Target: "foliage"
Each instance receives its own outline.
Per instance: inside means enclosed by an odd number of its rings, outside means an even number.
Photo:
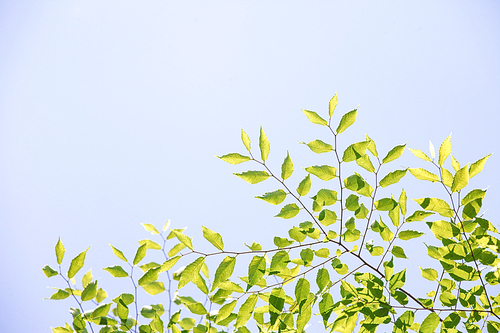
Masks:
[[[89,272],[84,274],[78,288],[75,277],[84,265],[87,249],[72,260],[66,274],[62,268],[65,249],[60,239],[55,247],[58,270],[46,265],[43,270],[47,277],[61,275],[67,287],[58,289],[49,299],[73,298],[79,306],[71,309],[73,323],[54,328],[52,332],[196,332],[304,332],[311,320],[320,320],[326,332],[374,332],[378,329],[402,332],[498,332],[500,328],[500,294],[496,294],[500,280],[500,243],[497,229],[479,213],[487,190],[474,189],[463,192],[472,177],[481,172],[489,155],[469,165],[461,166],[451,153],[450,137],[446,138],[439,149],[437,159],[431,143],[430,157],[419,149],[409,149],[415,156],[427,162],[432,169],[405,168],[381,172],[389,163],[399,158],[406,148],[406,144],[396,146],[380,156],[370,136],[343,149],[337,145],[338,137],[356,121],[357,109],[345,113],[336,127],[331,124],[337,101],[336,95],[330,100],[327,120],[313,111],[303,110],[310,122],[323,126],[331,136],[331,143],[315,140],[305,144],[315,154],[330,154],[332,165],[313,165],[305,167],[305,177],[297,184],[289,184],[295,167],[288,152],[279,172],[272,171],[266,163],[270,150],[269,140],[261,127],[258,141],[260,158],[254,157],[249,136],[242,130],[242,140],[248,154],[232,153],[218,157],[231,164],[253,162],[260,168],[235,174],[252,185],[270,179],[279,186],[256,198],[280,207],[276,216],[283,219],[301,219],[282,237],[274,237],[275,247],[266,249],[254,241],[248,251],[226,251],[222,236],[206,227],[202,228],[203,236],[214,248],[213,252],[200,252],[183,229],[171,229],[168,222],[160,231],[150,224],[142,225],[158,239],[141,241],[132,261],[112,245],[111,250],[123,263],[103,268],[114,277],[131,279],[131,293],[122,293],[111,299]],[[398,183],[408,173],[426,184],[435,183],[442,187],[444,196],[413,199],[420,208],[411,212],[405,189],[385,196],[385,188]],[[420,276],[407,276],[408,254],[420,239],[426,239],[427,259]],[[138,288],[158,297],[159,303],[139,307]],[[150,251],[159,251],[164,256],[161,263],[147,261]],[[246,276],[235,278],[233,274],[239,266]],[[208,258],[217,259],[217,265],[207,267]],[[309,199],[313,182],[320,187]],[[452,170],[444,166],[450,159]],[[359,171],[345,174],[354,167]],[[423,237],[422,226],[429,232]]]

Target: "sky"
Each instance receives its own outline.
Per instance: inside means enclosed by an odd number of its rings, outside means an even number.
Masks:
[[[313,110],[326,117],[329,99],[337,92],[339,102],[334,117],[336,122],[348,111],[358,107],[357,121],[339,141],[344,145],[364,140],[366,132],[376,143],[380,154],[401,143],[428,152],[429,140],[437,147],[452,132],[452,153],[463,166],[493,152],[483,173],[474,178],[474,188],[489,188],[484,204],[485,214],[498,228],[498,213],[492,208],[500,199],[500,188],[497,132],[500,124],[500,4],[496,1],[388,1],[380,2],[356,1],[145,1],[5,1],[0,2],[0,268],[0,321],[5,332],[45,332],[69,319],[68,308],[76,305],[69,300],[56,302],[42,299],[53,294],[47,286],[61,286],[61,280],[47,279],[40,268],[47,264],[55,266],[54,246],[60,236],[66,248],[66,262],[91,245],[83,272],[92,267],[96,277],[108,278],[99,268],[116,264],[108,243],[133,256],[138,240],[148,237],[140,223],[162,225],[168,220],[202,244],[201,225],[222,233],[227,248],[240,249],[254,240],[272,245],[272,235],[285,235],[292,222],[274,218],[277,209],[253,197],[276,189],[276,184],[264,183],[251,186],[231,174],[257,167],[227,164],[215,157],[231,152],[245,152],[240,139],[241,128],[248,133],[256,149],[261,125],[271,142],[270,167],[278,171],[288,149],[298,171],[292,180],[298,182],[305,174],[301,168],[323,160],[298,143],[330,138],[316,125],[309,123],[301,109]],[[408,150],[394,168],[422,165]],[[406,177],[405,189],[414,186],[417,196],[421,185]]]

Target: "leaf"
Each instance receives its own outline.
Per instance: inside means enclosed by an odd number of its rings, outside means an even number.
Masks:
[[[276,217],[280,217],[284,219],[289,219],[294,217],[299,213],[300,209],[295,203],[291,204],[288,204],[283,207],[280,212],[280,213],[275,216]]]
[[[262,161],[266,161],[268,157],[270,149],[270,144],[268,139],[264,132],[262,127],[260,127],[259,147],[260,148]]]
[[[361,141],[363,142],[358,142],[350,145],[346,148],[343,154],[342,161],[346,162],[350,162],[362,158],[365,154],[366,156],[366,150],[370,144],[370,141]]]
[[[471,191],[466,195],[466,196],[462,198],[461,203],[462,206],[464,206],[471,202],[476,200],[478,199],[482,199],[485,197],[486,191],[487,190],[475,189]]]
[[[464,188],[468,183],[469,179],[469,166],[468,164],[456,172],[453,181],[451,188],[452,193],[453,192],[457,192]]]
[[[443,142],[440,147],[439,152],[439,157],[438,162],[439,166],[442,166],[447,157],[450,155],[451,151],[451,133]]]
[[[186,247],[183,243],[178,243],[168,252],[168,256],[171,257],[175,256],[178,253]]]
[[[314,152],[320,154],[320,153],[324,153],[329,152],[333,150],[333,147],[329,144],[317,139],[306,144],[304,141],[300,143],[305,144]]]
[[[79,270],[83,267],[85,259],[86,253],[90,247],[87,248],[87,249],[78,255],[72,260],[67,274],[69,278],[73,278]]]
[[[61,264],[64,256],[65,250],[60,238],[59,238],[57,243],[55,247],[56,256],[57,262],[59,265]]]
[[[376,209],[380,211],[389,211],[395,208],[398,204],[394,199],[390,198],[382,198],[374,203]]]
[[[285,158],[281,168],[281,178],[284,180],[288,179],[292,174],[293,172],[293,163],[289,155],[289,153],[287,150],[287,154],[286,158]]]
[[[345,179],[344,182],[345,186],[350,190],[354,191],[362,195],[369,197],[373,191],[373,188],[358,174],[354,174]]]
[[[335,95],[330,99],[329,104],[329,117],[331,118],[338,103],[337,97],[337,93],[335,93]]]
[[[413,230],[404,230],[399,233],[398,236],[401,240],[407,240],[420,237],[421,236],[425,233]]]
[[[65,298],[69,297],[70,294],[64,290],[60,289],[58,289],[58,291],[51,296],[50,299],[57,300],[65,299]]]
[[[207,314],[207,310],[204,307],[202,303],[197,302],[193,299],[190,297],[186,297],[180,296],[178,297],[182,304],[186,306],[193,314],[202,315],[203,315]]]
[[[216,156],[220,159],[233,165],[238,164],[251,160],[252,159],[248,156],[242,155],[238,153],[231,153],[221,156]]]
[[[180,242],[190,249],[193,250],[193,248],[192,243],[190,238],[184,234],[176,230],[172,230],[173,233]],[[134,260],[134,265],[135,263],[135,258]]]
[[[270,321],[271,325],[275,324],[279,316],[283,310],[284,305],[286,296],[284,291],[283,288],[273,288],[271,292],[271,294],[269,298],[269,307]]]
[[[399,272],[394,274],[391,278],[389,283],[389,287],[391,291],[403,287],[405,283],[405,279],[406,267],[405,269]]]
[[[299,308],[300,309],[301,309],[308,297],[310,290],[310,284],[308,280],[304,278],[300,278],[297,283],[295,287],[295,291],[296,303],[298,304]]]
[[[155,282],[158,278],[161,271],[161,266],[159,267],[157,267],[149,269],[144,275],[139,278],[138,282],[139,286],[143,286],[150,283]]]
[[[446,217],[452,217],[454,214],[454,212],[446,201],[443,200],[438,198],[422,198],[420,199],[414,199],[423,209],[428,210],[439,213],[441,216]]]
[[[153,241],[148,239],[143,239],[145,240],[140,240],[139,243],[140,245],[144,245],[145,243],[147,249],[161,250],[161,246],[157,243]]]
[[[364,168],[366,170],[370,172],[374,172],[375,170],[375,169],[368,155],[366,154],[361,157],[357,159],[356,158],[356,163],[360,166]]]
[[[396,146],[390,150],[384,158],[383,157],[382,163],[384,163],[384,164],[392,161],[398,158],[403,154],[406,144],[402,145],[400,145]]]
[[[59,274],[56,270],[52,269],[49,265],[45,265],[42,269],[44,273],[48,278]]]
[[[311,183],[310,174],[307,174],[307,175],[299,184],[297,188],[297,192],[300,196],[304,196],[307,195],[310,190],[311,186]]]
[[[425,153],[417,149],[415,149],[409,148],[410,151],[417,157],[426,161],[428,161],[430,162],[431,160]]]
[[[407,170],[395,170],[395,171],[388,173],[379,183],[380,187],[385,187],[389,185],[397,183],[400,179],[406,175]]]
[[[235,300],[231,302],[227,304],[226,304],[219,309],[216,320],[215,319],[215,324],[219,324],[222,320],[226,319],[231,313],[234,308],[235,308],[237,301],[238,300]]]
[[[238,316],[236,321],[235,328],[241,327],[245,325],[250,318],[251,315],[254,310],[256,304],[259,297],[255,294],[250,294],[246,300],[241,306],[238,312]]]
[[[440,320],[439,316],[434,312],[431,312],[423,321],[420,327],[419,333],[434,333],[439,324]]]
[[[211,291],[213,291],[222,283],[228,279],[232,274],[234,270],[236,259],[235,257],[226,256],[227,257],[221,262],[216,270],[213,283],[212,286]]]
[[[324,268],[320,268],[317,273],[316,280],[317,286],[318,284],[319,291],[321,291],[327,286],[330,281],[330,276],[328,270]]]
[[[408,169],[412,175],[416,178],[420,180],[427,180],[433,182],[437,182],[439,181],[439,177],[436,175],[424,169],[420,168],[408,168]]]
[[[289,233],[290,238],[291,238],[300,243],[303,242],[306,237],[306,232],[305,232],[300,228],[296,227],[292,227],[294,228],[290,229],[288,233]]]
[[[178,290],[190,282],[194,282],[198,277],[201,269],[203,265],[205,258],[206,257],[199,257],[185,267],[181,274],[178,286]]]
[[[328,124],[326,120],[321,117],[315,112],[314,111],[302,110],[303,112],[312,123],[321,125],[325,126]]]
[[[337,221],[337,216],[335,212],[327,209],[323,209],[325,210],[322,210],[318,218],[319,218],[320,223],[325,226],[331,225]]]
[[[366,140],[367,141],[369,142],[368,147],[367,147],[369,151],[374,155],[372,156],[378,157],[378,152],[377,152],[375,143],[369,136],[365,134]]]
[[[275,236],[274,239],[274,243],[277,247],[282,248],[286,247],[290,245],[295,241],[291,240],[288,240],[288,239]]]
[[[90,283],[83,289],[81,296],[82,301],[86,301],[91,300],[96,297],[97,293],[97,281],[95,281]]]
[[[252,286],[256,284],[264,275],[264,274],[266,267],[266,261],[265,257],[261,256],[254,256],[252,259],[250,264],[248,268],[248,286],[247,290]]]
[[[446,186],[451,187],[452,185],[453,179],[453,175],[445,168],[443,167],[441,168],[442,172],[442,181]]]
[[[492,154],[490,154],[471,164],[469,170],[469,178],[471,178],[475,176],[477,174],[482,171],[487,160]]]
[[[322,206],[326,206],[335,204],[337,200],[337,192],[332,190],[326,189],[322,189],[318,191],[316,195],[312,197],[312,199]]]
[[[250,247],[246,244],[245,244],[250,250],[254,251],[258,251],[262,250],[262,246],[258,243],[257,244],[254,240]]]
[[[134,265],[137,265],[145,256],[147,252],[147,243],[144,243],[138,248],[135,256],[133,262]]]
[[[123,270],[123,269],[121,266],[117,265],[113,266],[103,268],[103,270],[107,271],[108,272],[113,276],[116,277],[127,277],[129,276],[127,272]]]
[[[407,211],[407,197],[406,193],[404,189],[402,189],[400,196],[398,200],[398,204],[400,208],[401,212],[402,215],[406,215]]]
[[[251,184],[255,184],[261,182],[265,180],[269,177],[269,174],[265,171],[248,171],[237,174],[239,173],[234,173],[234,174],[247,182]]]
[[[393,246],[391,252],[395,257],[404,259],[408,259],[403,249],[404,248],[402,248],[398,246]]]
[[[436,158],[435,157],[435,150],[433,145],[431,141],[429,141],[429,149],[432,159]]]
[[[158,232],[153,224],[141,223],[141,224],[145,229],[147,231],[151,232],[153,234],[159,234],[159,232]]]
[[[161,266],[160,272],[164,272],[170,270],[180,258],[180,256],[175,256],[165,261]]]
[[[286,267],[289,261],[289,256],[287,252],[285,251],[280,251],[276,252],[271,261],[269,272],[270,275],[275,275],[281,273]]]
[[[355,122],[357,114],[357,109],[353,109],[355,110],[350,111],[342,116],[341,120],[336,130],[336,133],[339,134],[343,132],[344,131]]]
[[[410,222],[421,221],[425,218],[429,216],[435,214],[431,212],[419,211],[415,211],[413,214],[406,219],[406,222]]]
[[[316,176],[322,180],[327,181],[335,178],[336,172],[336,168],[326,165],[322,165],[320,166],[312,166],[305,168],[306,171]]]
[[[123,255],[122,251],[119,250],[114,247],[110,244],[109,244],[112,249],[114,254],[119,258],[126,262],[127,262],[127,260],[125,256]]]
[[[218,249],[222,251],[224,247],[223,239],[222,238],[220,234],[213,231],[203,226],[202,227],[203,233],[203,237],[206,239],[214,246]]]
[[[423,277],[431,281],[435,281],[438,277],[438,275],[437,271],[431,268],[426,268],[424,269],[420,267],[421,272]]]
[[[250,152],[251,148],[251,144],[250,139],[246,132],[242,129],[241,134],[241,138],[243,143],[248,151]]]

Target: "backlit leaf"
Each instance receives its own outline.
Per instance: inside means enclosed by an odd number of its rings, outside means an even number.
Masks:
[[[232,274],[233,273],[236,261],[235,257],[226,256],[226,258],[221,262],[216,270],[214,280],[212,286],[211,291],[213,291],[222,283],[228,279],[229,279]]]
[[[51,296],[50,299],[57,300],[65,299],[65,298],[69,297],[70,294],[66,291],[61,289],[57,289],[59,290]]]
[[[375,169],[368,155],[366,154],[361,157],[357,159],[356,158],[356,162],[359,166],[363,167],[366,170],[370,172],[374,172],[375,170]]]
[[[237,174],[239,173],[234,173],[234,174],[247,182],[251,184],[255,184],[261,182],[265,180],[269,177],[269,174],[265,171],[248,171]]]
[[[423,180],[427,180],[433,182],[437,182],[439,181],[439,177],[437,175],[430,172],[424,169],[420,168],[408,168],[408,169],[413,176],[418,179]]]
[[[355,122],[357,114],[357,109],[353,109],[355,110],[350,111],[342,116],[341,120],[336,130],[336,133],[339,134],[343,132],[344,131]]]
[[[114,247],[110,244],[109,244],[112,249],[113,253],[119,258],[126,262],[127,262],[127,260],[125,256],[123,255],[122,251],[119,250]]]
[[[456,172],[453,181],[451,188],[452,193],[453,192],[457,192],[459,191],[467,185],[469,180],[469,166],[468,164]]]
[[[224,246],[224,244],[221,235],[203,226],[202,227],[203,233],[203,237],[206,239],[219,250],[223,250]]]
[[[260,148],[262,161],[266,161],[268,157],[270,150],[270,144],[268,139],[264,132],[262,127],[260,127],[259,147]]]
[[[200,270],[203,265],[205,258],[203,257],[199,257],[185,267],[181,274],[178,286],[179,290],[181,288],[190,282],[193,282],[198,278]]]
[[[400,179],[406,175],[407,170],[396,170],[394,171],[389,173],[379,182],[380,186],[385,187],[389,185],[397,183]]]
[[[302,110],[303,112],[312,123],[321,125],[325,126],[328,124],[326,120],[321,117],[315,112],[314,111]]]
[[[246,300],[241,306],[238,312],[238,315],[235,326],[237,328],[245,325],[250,318],[253,311],[258,300],[258,296],[255,294],[250,294]]]
[[[144,243],[138,248],[135,256],[133,262],[134,265],[137,265],[145,256],[147,252],[147,243]]]
[[[292,174],[293,172],[293,163],[289,155],[288,151],[287,150],[287,154],[286,158],[285,158],[281,168],[281,178],[284,180],[288,179]]]
[[[86,253],[90,247],[87,248],[87,249],[75,257],[71,262],[68,272],[68,278],[73,278],[79,270],[83,267],[85,259]]]
[[[311,166],[304,169],[308,172],[312,174],[325,181],[327,181],[335,178],[336,172],[336,168],[326,165],[322,165],[320,166]]]
[[[439,157],[438,162],[439,166],[442,166],[444,162],[451,152],[451,133],[443,142],[440,147],[439,152]]]
[[[398,158],[403,154],[406,144],[402,145],[400,145],[396,146],[390,150],[384,158],[383,157],[382,163],[387,163],[392,161]]]
[[[97,295],[97,281],[95,281],[88,284],[87,285],[82,292],[81,297],[82,301],[86,301],[91,300]]]
[[[238,153],[231,153],[221,156],[216,156],[220,159],[233,165],[238,164],[251,160],[252,159],[248,156],[242,155]]]
[[[331,118],[338,103],[337,94],[336,92],[335,95],[330,99],[329,104],[329,117]]]
[[[129,276],[127,272],[123,270],[123,269],[121,266],[117,265],[113,266],[103,268],[103,270],[105,270],[109,272],[112,276],[117,277],[127,277]]]
[[[59,265],[61,264],[64,256],[65,250],[60,238],[59,238],[57,243],[55,247],[56,256],[57,262]]]
[[[452,217],[454,214],[454,212],[446,201],[443,200],[438,198],[422,198],[420,199],[414,199],[423,209],[428,210],[439,213],[441,216],[446,217]]]
[[[279,316],[283,310],[284,305],[285,301],[285,291],[281,288],[273,288],[271,292],[271,294],[269,298],[269,305],[270,321],[271,325],[275,324]]]
[[[423,321],[420,327],[419,333],[434,333],[436,330],[440,322],[440,318],[439,317],[435,312],[431,312]]]
[[[59,274],[56,270],[52,269],[49,265],[45,265],[42,269],[44,273],[47,277],[51,277]]]
[[[252,259],[250,264],[248,268],[248,287],[250,287],[256,284],[264,275],[266,267],[266,262],[265,257],[261,256],[254,256]]]
[[[421,271],[423,277],[431,281],[433,281],[437,279],[438,275],[437,271],[431,268],[426,268],[424,269],[420,267]]]
[[[283,207],[280,212],[280,213],[275,216],[276,217],[280,217],[284,219],[289,219],[294,217],[299,213],[300,209],[295,203],[291,204],[288,204]]]
[[[172,230],[172,232],[179,241],[187,247],[192,250],[193,250],[193,248],[192,243],[190,238],[181,232],[180,232],[176,230]],[[134,260],[134,265],[135,263],[135,258]]]
[[[304,196],[307,195],[310,190],[311,186],[311,183],[310,174],[307,174],[307,175],[299,184],[297,188],[297,192],[300,196]]]
[[[249,137],[246,132],[242,129],[241,134],[241,138],[243,143],[248,151],[250,152],[251,148],[251,142]]]
[[[420,237],[421,236],[425,233],[413,230],[405,230],[400,232],[399,231],[398,237],[402,240],[407,240]]]
[[[400,247],[395,245],[392,249],[391,252],[395,257],[404,259],[408,259],[408,258],[405,253],[403,249],[403,248]]]
[[[235,308],[237,301],[238,300],[235,300],[231,302],[226,304],[219,309],[215,323],[218,324],[223,320],[227,318],[231,313],[231,311]]]
[[[409,148],[410,151],[417,157],[430,162],[431,160],[425,153],[417,149],[415,149]]]
[[[490,154],[471,164],[469,170],[469,178],[471,178],[475,176],[477,174],[482,171],[487,160],[492,154]]]
[[[308,143],[301,142],[302,144],[306,144],[312,151],[319,154],[329,152],[333,150],[333,147],[329,144],[317,139]]]

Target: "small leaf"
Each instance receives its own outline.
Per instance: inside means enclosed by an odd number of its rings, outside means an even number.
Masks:
[[[307,175],[299,184],[297,188],[297,192],[300,196],[304,196],[308,194],[310,190],[311,186],[311,183],[310,174],[307,174]]]
[[[458,161],[453,155],[451,155],[452,161],[452,166],[455,171],[458,171],[460,169],[460,165]]]
[[[112,276],[117,277],[127,277],[129,276],[127,272],[123,270],[123,269],[121,266],[117,265],[113,266],[103,268],[103,270],[105,270],[109,272]]]
[[[139,286],[143,286],[150,283],[155,282],[158,278],[161,271],[161,266],[159,267],[157,267],[149,269],[144,275],[139,278],[138,282]]]
[[[388,152],[386,156],[383,158],[382,163],[384,163],[384,164],[392,161],[398,158],[403,154],[406,144],[402,145],[400,145],[396,146]]]
[[[248,286],[247,290],[252,286],[256,284],[264,275],[266,268],[266,260],[264,256],[254,256],[252,259],[250,264],[248,268]]]
[[[395,290],[404,286],[405,282],[405,278],[406,268],[405,269],[393,275],[390,280],[389,285],[390,290]]]
[[[259,147],[260,147],[262,161],[266,161],[268,157],[270,149],[270,144],[268,139],[264,132],[262,127],[260,127]]]
[[[141,224],[146,230],[147,231],[151,232],[153,234],[159,234],[159,232],[158,232],[153,224],[141,223]]]
[[[435,150],[433,145],[431,141],[429,141],[429,149],[432,159],[436,158],[435,157]]]
[[[45,265],[42,269],[44,273],[47,277],[51,277],[59,274],[56,270],[52,269],[49,265]]]
[[[119,258],[126,262],[127,262],[127,260],[125,256],[123,255],[122,251],[119,250],[114,247],[110,244],[109,244],[112,249],[114,254]]]
[[[235,308],[237,301],[238,300],[234,300],[234,301],[224,305],[219,309],[216,320],[215,319],[215,324],[219,324],[222,320],[226,319],[231,313],[231,311]]]
[[[203,233],[203,237],[206,239],[213,245],[218,249],[222,251],[224,247],[224,244],[221,235],[203,226],[202,227]]]
[[[374,172],[375,170],[375,169],[368,155],[366,154],[361,157],[357,159],[356,158],[356,162],[359,166],[363,167],[366,170],[370,172]]]
[[[282,248],[289,246],[295,242],[292,240],[288,240],[287,238],[283,238],[275,236],[274,239],[274,243],[277,247]]]
[[[398,204],[394,199],[390,198],[382,198],[374,203],[376,209],[380,211],[389,211],[395,208]]]
[[[388,173],[379,183],[381,187],[385,187],[389,185],[397,183],[400,179],[406,175],[407,170],[395,170],[395,171]]]
[[[320,166],[312,166],[305,168],[306,171],[316,176],[322,180],[327,181],[335,178],[336,170],[336,168],[326,165],[322,165]]]
[[[68,278],[73,278],[79,270],[83,267],[85,259],[86,253],[90,247],[88,247],[85,251],[76,256],[72,261],[69,268],[68,273]]]
[[[220,159],[233,165],[238,164],[251,160],[252,159],[248,156],[245,156],[238,153],[231,153],[221,156],[216,156]]]
[[[402,248],[398,246],[393,246],[391,252],[395,257],[404,259],[408,259],[403,249],[404,248]]]
[[[96,297],[97,293],[97,281],[95,281],[90,283],[83,289],[81,296],[82,301],[86,301],[91,300]]]
[[[416,149],[409,148],[410,151],[417,157],[426,161],[428,161],[430,162],[431,160],[425,153],[420,150]]]
[[[235,173],[233,174],[241,178],[247,182],[251,184],[255,184],[261,182],[265,180],[269,177],[269,174],[265,171],[248,171],[237,174],[239,173]]]
[[[246,132],[242,129],[241,134],[241,138],[243,143],[248,151],[250,152],[251,148],[251,144],[250,139]]]
[[[342,116],[341,120],[336,130],[336,133],[339,134],[343,132],[344,131],[355,122],[357,114],[357,109],[353,109],[355,110],[350,111]]]
[[[464,188],[468,183],[469,179],[469,166],[468,164],[465,166],[457,171],[453,179],[453,182],[451,187],[451,191],[453,192],[457,192]]]
[[[280,213],[275,216],[276,217],[280,217],[284,219],[289,219],[294,217],[299,213],[300,209],[295,203],[291,204],[288,204],[283,207],[280,212]]]
[[[145,256],[147,252],[147,243],[145,243],[139,247],[134,258],[133,263],[135,265],[137,265]]]
[[[486,191],[487,190],[475,189],[471,191],[461,200],[461,205],[464,206],[473,201],[477,199],[482,199],[485,197]]]
[[[245,244],[250,250],[254,251],[258,251],[262,250],[262,246],[258,243],[257,244],[254,240],[250,246],[245,243]]]
[[[238,315],[235,326],[236,328],[244,326],[250,318],[253,311],[258,300],[258,296],[255,294],[250,294],[247,299],[241,306],[239,310]]]
[[[57,262],[59,265],[61,264],[64,256],[65,250],[60,238],[59,238],[57,243],[55,247],[56,256]]]
[[[329,117],[331,118],[338,103],[337,97],[337,93],[335,93],[335,95],[330,99],[329,104]]]
[[[424,269],[420,267],[422,274],[423,277],[431,281],[435,281],[438,277],[438,275],[437,271],[431,268],[426,268]]]
[[[161,246],[157,243],[153,241],[148,239],[143,239],[145,240],[140,240],[139,243],[141,245],[146,244],[146,248],[148,249],[161,250]]]
[[[181,288],[190,282],[194,282],[199,276],[199,273],[203,265],[205,258],[203,257],[199,257],[185,267],[181,274],[178,286],[179,290]]]
[[[403,230],[405,231],[401,231],[398,235],[398,239],[399,238],[402,240],[407,240],[420,237],[421,236],[425,233],[413,230]]]
[[[439,166],[442,166],[447,157],[450,155],[451,151],[451,133],[443,142],[440,147],[439,152],[439,157],[438,162]]]
[[[321,125],[325,126],[328,124],[326,120],[321,117],[315,112],[314,111],[302,110],[303,112],[312,123]]]
[[[285,158],[281,168],[281,178],[284,180],[288,179],[292,174],[293,172],[293,163],[289,155],[288,151],[287,150],[287,154],[286,158]]]
[[[487,160],[492,154],[490,154],[475,162],[470,165],[469,174],[469,178],[471,178],[475,176],[477,174],[482,171]]]
[[[222,283],[228,279],[229,279],[233,272],[235,267],[236,259],[235,257],[226,256],[226,258],[221,262],[216,270],[214,281],[212,285],[211,291],[213,291]]]
[[[190,238],[184,234],[176,230],[172,230],[172,231],[178,240],[187,247],[192,250],[193,250],[193,248],[192,243]],[[134,265],[135,263],[135,258],[134,260]]]
[[[418,179],[423,180],[427,180],[433,182],[437,182],[439,181],[439,177],[436,175],[424,169],[420,168],[408,168],[408,169],[413,176]]]
[[[57,300],[65,299],[65,298],[69,297],[70,294],[66,291],[61,289],[57,289],[59,290],[51,296],[50,299]]]
[[[420,327],[419,333],[434,333],[437,328],[439,324],[440,320],[439,316],[434,312],[431,312],[423,321]]]
[[[377,152],[375,143],[369,136],[365,134],[366,140],[367,141],[369,142],[368,147],[367,147],[370,152],[376,157],[378,157],[378,152]]]
[[[301,142],[302,144],[306,144],[312,151],[319,154],[329,152],[333,150],[333,147],[329,144],[317,139],[308,143]]]
[[[180,258],[180,256],[176,256],[167,260],[161,265],[160,272],[164,272],[170,270]]]
[[[443,200],[438,198],[422,198],[420,199],[414,199],[423,209],[428,210],[439,213],[441,216],[446,217],[452,217],[454,214],[454,212],[446,201]]]
[[[398,204],[400,208],[401,212],[402,215],[406,215],[407,211],[406,202],[407,204],[407,197],[406,193],[404,189],[402,189],[402,191],[398,200]]]

